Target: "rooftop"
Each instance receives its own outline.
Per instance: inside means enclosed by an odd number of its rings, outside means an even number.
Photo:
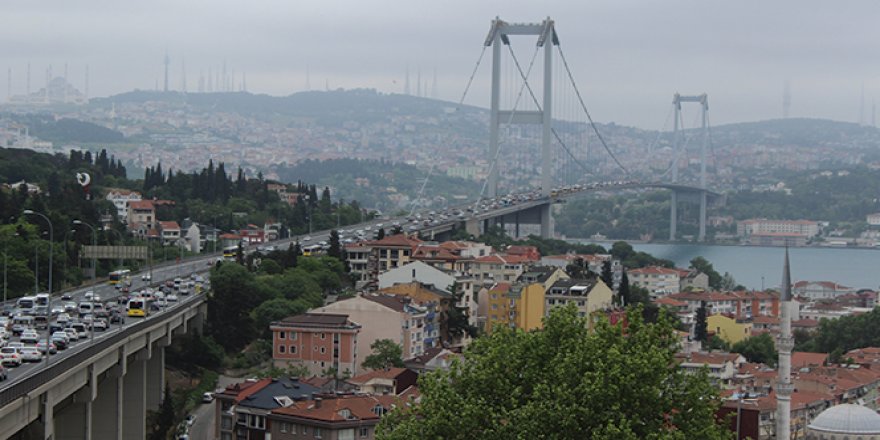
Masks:
[[[347,329],[360,327],[348,319],[348,315],[340,314],[326,314],[306,313],[304,314],[288,317],[280,321],[272,323],[272,326],[295,327],[332,328]]]

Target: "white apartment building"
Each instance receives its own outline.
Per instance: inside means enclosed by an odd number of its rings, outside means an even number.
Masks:
[[[139,192],[120,189],[113,189],[108,191],[105,199],[113,203],[116,209],[118,217],[120,221],[125,221],[128,217],[129,202],[142,200],[142,196]]]
[[[747,237],[753,234],[772,234],[776,233],[797,234],[807,237],[813,237],[819,234],[819,222],[807,220],[780,220],[758,219],[750,219],[737,222],[737,234],[742,237]]]

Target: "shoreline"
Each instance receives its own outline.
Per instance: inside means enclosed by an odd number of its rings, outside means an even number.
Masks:
[[[587,238],[563,238],[562,240],[578,244],[600,244],[598,245],[612,244],[619,241],[623,241],[630,244],[649,245],[699,246],[715,246],[753,248],[769,248],[773,249],[782,248],[787,248],[785,246],[746,245],[740,244],[705,242],[704,243],[686,242],[660,241],[654,241],[615,239],[596,240]],[[858,246],[824,246],[823,245],[811,245],[791,247],[789,249],[828,249],[851,250],[880,250],[878,247]]]

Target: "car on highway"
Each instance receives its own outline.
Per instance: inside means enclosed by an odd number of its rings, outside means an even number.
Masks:
[[[94,291],[90,290],[84,294],[84,300],[87,301],[92,301],[92,300],[94,296]]]
[[[39,334],[35,331],[24,331],[19,339],[22,343],[29,344],[36,344],[40,338]]]
[[[69,293],[65,292],[65,293],[60,296],[62,297],[60,297],[62,301],[68,301],[72,300],[72,295]]]
[[[50,341],[55,345],[58,350],[65,350],[69,346],[70,342],[70,337],[68,333],[64,331],[53,332]]]
[[[71,342],[79,340],[79,332],[71,327],[68,327],[64,329],[64,331],[68,336],[69,341]]]
[[[306,236],[302,238],[302,241],[307,242],[311,240],[311,237],[310,236]]]
[[[64,303],[63,307],[64,307],[65,312],[69,313],[74,312],[76,311],[78,307],[77,303],[72,301],[69,301]]]
[[[21,365],[22,361],[20,353],[18,348],[10,347],[6,347],[0,348],[0,364],[6,367],[17,367]]]
[[[51,310],[51,314],[52,316],[56,316],[60,314],[65,312],[65,310],[63,306],[53,306]]]
[[[181,295],[189,295],[190,293],[190,289],[187,287],[181,287],[178,292]],[[174,294],[169,294],[172,295]]]
[[[142,275],[141,278],[142,281],[151,281],[151,275],[148,273],[146,273]]]
[[[42,355],[36,346],[27,346],[23,348],[20,351],[22,362],[38,362],[42,360]]]
[[[122,313],[118,312],[119,311],[115,311],[113,312],[112,312],[109,319],[109,323],[112,324],[123,324],[125,323],[125,319]]]
[[[178,302],[179,299],[177,295],[172,293],[171,293],[166,296],[166,301],[168,301],[170,303]],[[183,291],[183,289],[181,289],[181,294],[185,294]],[[188,289],[187,292],[188,294]]]
[[[107,330],[108,326],[105,320],[103,319],[96,319],[92,324],[92,330],[95,331],[103,331]]]
[[[41,353],[45,355],[46,351],[46,345],[47,347],[46,341],[41,341],[36,344],[37,351],[38,349],[40,353]],[[49,344],[48,345],[50,354],[56,354],[57,352],[57,346],[50,340]]]
[[[60,313],[56,319],[56,322],[63,325],[63,324],[67,324],[71,319],[69,314],[67,313],[62,313],[61,315]]]
[[[84,339],[88,337],[88,332],[87,327],[85,323],[79,322],[81,323],[73,323],[70,328],[76,331],[78,336],[78,339]]]

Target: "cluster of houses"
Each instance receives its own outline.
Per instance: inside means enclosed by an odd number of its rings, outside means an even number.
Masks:
[[[252,225],[232,232],[222,233],[213,226],[205,225],[187,219],[180,223],[176,221],[159,219],[159,214],[162,206],[172,206],[176,203],[170,200],[144,199],[139,192],[121,189],[109,189],[104,198],[114,204],[119,221],[126,225],[129,232],[136,237],[159,241],[166,246],[176,246],[184,248],[193,253],[200,253],[205,250],[218,251],[225,247],[242,243],[246,245],[264,243],[281,237],[281,224],[269,221],[264,226]],[[112,221],[112,217],[105,220]]]

